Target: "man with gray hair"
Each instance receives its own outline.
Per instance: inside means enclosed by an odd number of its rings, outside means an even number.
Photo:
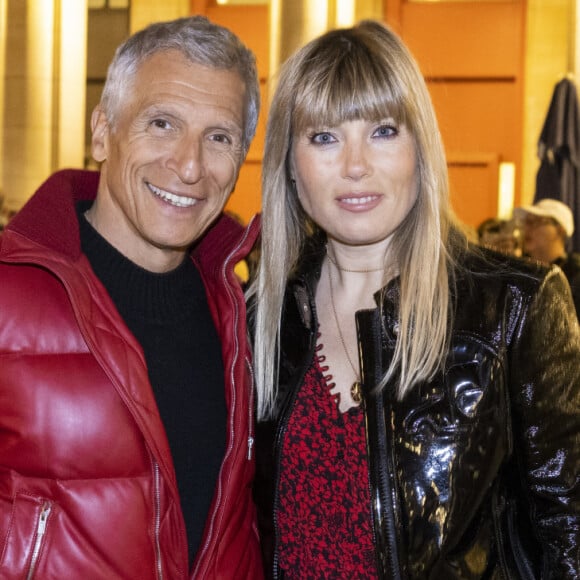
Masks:
[[[102,98],[92,116],[92,152],[101,172],[66,170],[51,176],[12,220],[0,239],[0,578],[169,580],[191,578],[258,579],[262,574],[250,488],[253,475],[252,389],[243,295],[233,267],[249,252],[257,236],[257,223],[245,229],[221,212],[233,189],[256,128],[260,93],[253,54],[229,31],[199,16],[151,25],[120,45],[110,66]]]

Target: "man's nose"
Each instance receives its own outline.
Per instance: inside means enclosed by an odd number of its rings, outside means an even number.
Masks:
[[[204,155],[203,146],[200,139],[183,137],[176,142],[174,147],[168,164],[169,168],[177,174],[182,182],[192,184],[200,180],[205,175],[204,162]]]

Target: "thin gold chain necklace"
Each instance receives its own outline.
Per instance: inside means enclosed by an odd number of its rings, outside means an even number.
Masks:
[[[344,268],[338,265],[338,264],[333,257],[329,250],[328,245],[326,248],[326,252],[330,261],[338,270],[351,273],[369,273],[383,271],[384,269],[383,267],[375,269],[367,269],[357,270]]]
[[[356,405],[361,405],[362,397],[361,383],[359,379],[359,375],[354,364],[353,363],[347,348],[340,325],[335,305],[334,292],[330,267],[327,267],[328,275],[331,305],[338,333],[339,338],[347,359],[352,369],[355,376],[355,380],[350,388],[350,394],[353,401]]]

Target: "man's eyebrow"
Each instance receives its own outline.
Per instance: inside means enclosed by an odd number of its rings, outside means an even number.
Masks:
[[[208,130],[222,130],[230,133],[234,135],[242,135],[244,130],[242,125],[235,121],[222,121],[224,122],[219,122],[212,125],[208,127]]]
[[[176,117],[178,116],[176,112],[172,111],[172,107],[168,105],[164,106],[160,106],[159,104],[152,104],[152,105],[143,109],[143,114],[148,116],[163,115],[167,115],[171,116]]]

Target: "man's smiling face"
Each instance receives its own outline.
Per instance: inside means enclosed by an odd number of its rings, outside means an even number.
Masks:
[[[191,245],[200,237],[222,210],[235,184],[244,156],[242,143],[246,92],[243,81],[237,72],[213,69],[189,62],[179,51],[171,50],[154,54],[143,62],[122,99],[113,124],[109,123],[103,110],[97,109],[93,115],[93,157],[103,165],[97,198],[87,217],[101,235],[133,262],[151,271],[166,271],[178,266]]]

